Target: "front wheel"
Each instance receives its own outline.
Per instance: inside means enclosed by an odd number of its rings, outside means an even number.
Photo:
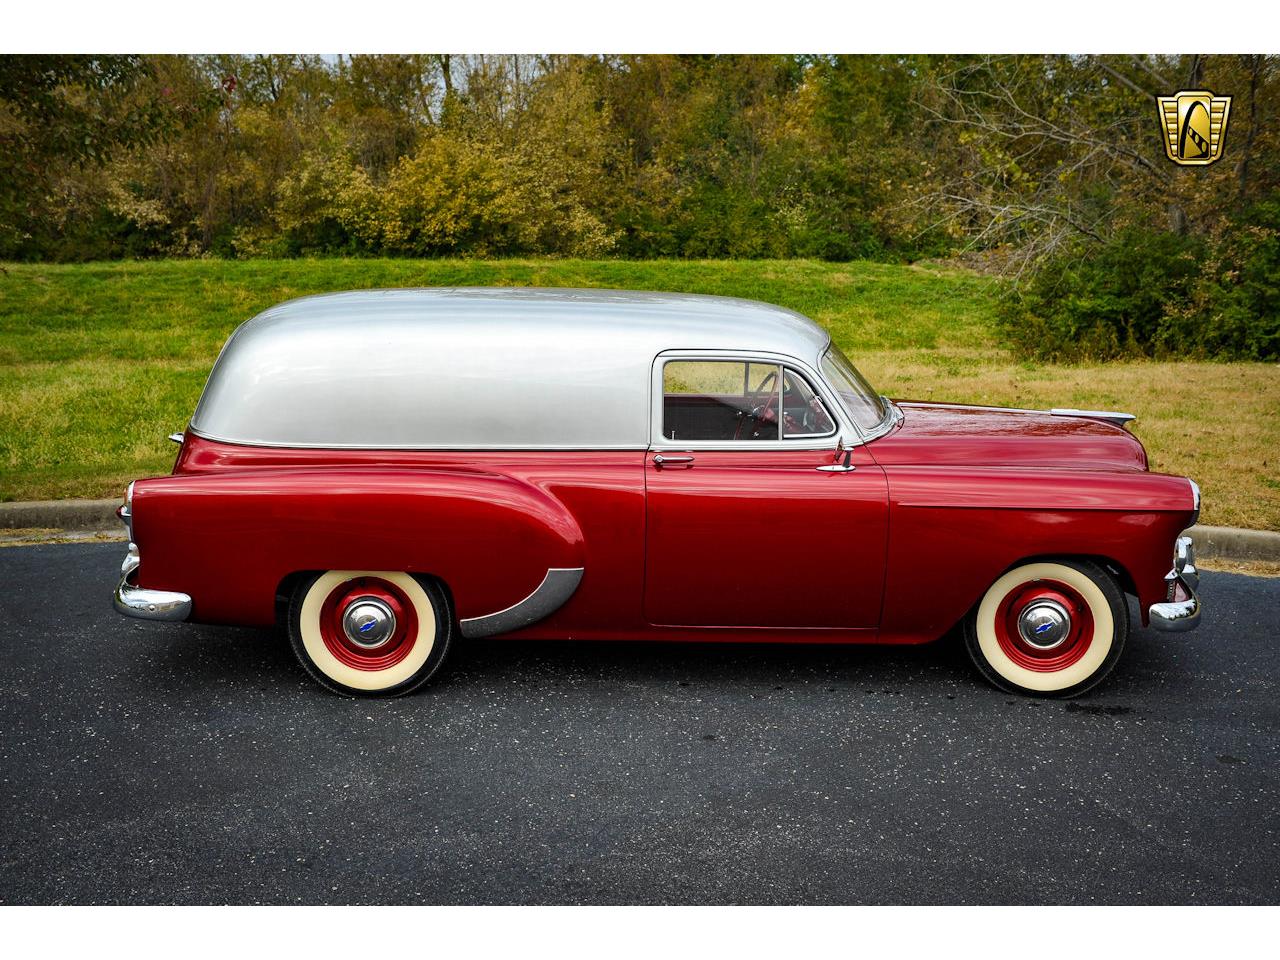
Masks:
[[[400,572],[370,571],[327,571],[305,578],[295,590],[289,607],[288,627],[291,646],[309,676],[333,692],[354,696],[399,696],[410,692],[428,681],[442,663],[448,651],[452,633],[452,617],[446,594],[436,582]]]
[[[1038,696],[1065,698],[1082,694],[1103,680],[1119,660],[1129,629],[1128,609],[1122,589],[1105,569],[1087,560],[1029,562],[1009,570],[993,584],[965,622],[966,649],[979,671],[991,684],[1006,690]]]

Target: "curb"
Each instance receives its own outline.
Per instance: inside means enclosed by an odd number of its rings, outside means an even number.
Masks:
[[[53,531],[47,539],[60,539],[67,533],[99,533],[103,531],[120,530],[122,540],[123,532],[115,512],[121,501],[114,499],[102,500],[66,500],[0,503],[0,530],[13,529]],[[1239,560],[1263,560],[1280,561],[1280,533],[1214,526],[1196,525],[1186,532],[1194,538],[1197,556]]]
[[[1236,560],[1256,560],[1273,561],[1280,560],[1280,533],[1218,526],[1196,525],[1186,532],[1195,540],[1196,556]]]
[[[45,529],[63,531],[97,531],[119,529],[123,535],[123,527],[115,513],[122,501],[118,499],[100,500],[67,500],[0,503],[0,529]]]

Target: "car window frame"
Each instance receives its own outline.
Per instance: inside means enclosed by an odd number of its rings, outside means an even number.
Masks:
[[[783,384],[782,382],[779,404],[780,438],[784,440],[827,439],[839,433],[839,424],[831,409],[808,378],[793,365],[785,364],[782,367]],[[796,434],[789,437],[786,435],[785,420],[781,415],[783,412],[782,408],[785,397],[785,379],[788,373],[798,377],[808,387],[810,392],[819,400],[832,426],[830,430],[820,433]]]

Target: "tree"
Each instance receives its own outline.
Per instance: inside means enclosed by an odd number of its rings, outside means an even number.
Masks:
[[[1119,230],[1134,224],[1181,234],[1207,235],[1230,216],[1276,188],[1276,117],[1267,115],[1263,105],[1274,101],[1280,81],[1274,57],[1192,56],[1015,56],[964,58],[940,70],[920,92],[920,104],[944,144],[942,181],[927,197],[939,225],[958,223],[970,249],[1010,244],[1010,268],[1016,275],[1076,244],[1104,244]],[[1166,160],[1156,126],[1156,96],[1202,87],[1239,92],[1229,128],[1228,153],[1215,166],[1180,168]],[[1257,162],[1264,149],[1271,155],[1264,165]]]
[[[154,76],[149,61],[139,56],[36,55],[0,57],[0,254],[15,255],[29,245],[34,237],[62,223],[67,181],[100,166],[118,153],[156,143],[179,124],[191,105],[176,103],[167,92],[150,83]]]

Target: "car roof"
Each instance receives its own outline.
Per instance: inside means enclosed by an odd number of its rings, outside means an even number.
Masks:
[[[433,287],[356,290],[299,297],[265,310],[240,328],[243,335],[268,327],[301,331],[317,326],[331,327],[345,323],[361,326],[380,319],[440,325],[454,322],[495,325],[514,321],[530,327],[531,334],[540,325],[596,331],[610,337],[632,329],[698,341],[696,348],[711,346],[723,349],[772,350],[789,353],[801,347],[806,359],[825,349],[830,336],[809,318],[783,307],[754,300],[688,293],[587,288],[493,287]],[[670,348],[687,348],[680,343]]]
[[[418,288],[353,291],[304,297],[272,307],[241,325],[224,346],[190,424],[193,431],[210,439],[287,446],[347,446],[431,448],[538,447],[635,447],[648,443],[649,378],[655,355],[668,350],[744,351],[792,356],[812,366],[831,341],[825,330],[793,310],[754,301],[703,295],[594,289],[522,288]]]

